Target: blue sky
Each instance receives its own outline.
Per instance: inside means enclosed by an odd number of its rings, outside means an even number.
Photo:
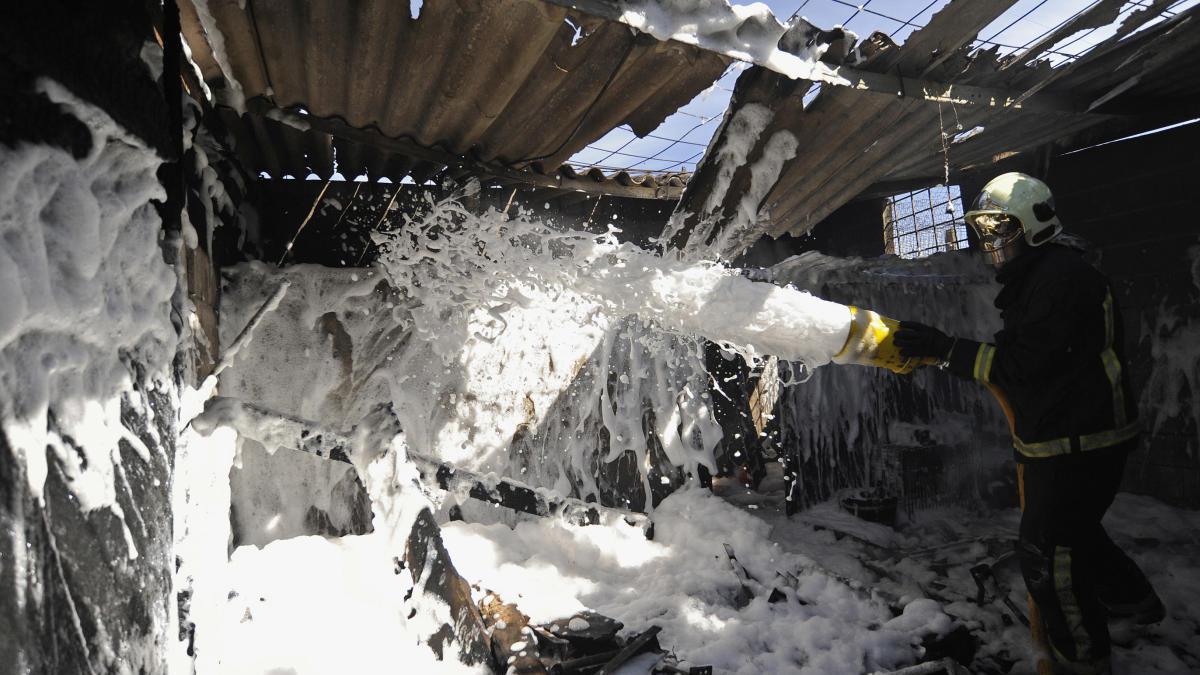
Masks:
[[[669,118],[648,137],[639,139],[625,127],[616,129],[573,157],[572,164],[598,165],[609,171],[625,168],[631,171],[691,171],[700,158],[726,107],[741,65],[736,64],[713,86]],[[782,21],[797,12],[815,25],[825,28],[841,25],[865,37],[875,30],[888,33],[894,41],[902,43],[914,29],[925,24],[931,15],[946,4],[947,0],[769,0],[765,2]],[[1095,0],[1018,0],[1011,9],[980,33],[981,41],[997,45],[1005,54],[1026,45],[1081,10],[1093,4]],[[1100,29],[1093,32],[1076,35],[1055,46],[1050,60],[1060,63],[1112,35],[1112,29]],[[1200,0],[1178,0],[1170,10],[1176,12],[1197,4]],[[1136,4],[1147,4],[1149,0],[1129,0],[1123,9],[1123,16],[1137,9]]]

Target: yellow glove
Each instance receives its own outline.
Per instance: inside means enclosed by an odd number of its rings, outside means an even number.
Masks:
[[[850,306],[851,322],[849,334],[843,347],[833,358],[834,363],[843,364],[867,365],[885,368],[899,374],[906,374],[923,365],[936,365],[939,361],[936,357],[906,358],[902,356],[894,343],[894,336],[899,327],[899,322],[872,311]]]

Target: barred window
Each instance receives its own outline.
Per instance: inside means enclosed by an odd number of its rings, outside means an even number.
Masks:
[[[967,248],[967,233],[960,189],[958,185],[945,186],[941,185],[893,196],[888,199],[883,214],[885,252],[905,258],[917,258],[940,252]]]

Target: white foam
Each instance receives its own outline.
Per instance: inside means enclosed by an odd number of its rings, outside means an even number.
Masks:
[[[177,280],[160,253],[161,221],[150,202],[165,196],[155,174],[161,159],[99,109],[80,100],[54,81],[40,80],[37,88],[83,122],[93,134],[89,155],[78,160],[62,149],[43,146],[0,147],[0,287],[0,418],[23,463],[32,493],[39,499],[48,470],[45,455],[48,442],[67,461],[77,457],[76,452],[46,434],[50,415],[88,462],[65,461],[68,483],[85,510],[108,507],[120,515],[113,491],[120,460],[116,441],[134,438],[120,423],[120,395],[130,389],[130,362],[138,362],[151,377],[163,375],[178,340],[170,321],[170,300]],[[140,441],[133,448],[144,454]]]
[[[632,315],[665,331],[708,338],[753,360],[769,355],[817,366],[828,363],[845,342],[849,326],[849,309],[794,289],[751,281],[737,271],[714,262],[682,260],[670,255],[661,256],[617,240],[615,228],[603,234],[555,230],[527,212],[511,217],[493,209],[477,216],[452,200],[432,204],[426,214],[406,220],[397,235],[376,235],[384,251],[379,265],[396,287],[408,289],[420,303],[417,329],[428,334],[444,332],[446,321],[460,320],[472,311],[485,310],[496,318],[496,332],[503,333],[506,314],[515,307],[581,302],[596,308],[591,320],[598,325]]]

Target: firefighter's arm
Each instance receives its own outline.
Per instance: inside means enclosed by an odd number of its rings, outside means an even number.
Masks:
[[[997,333],[992,344],[957,338],[947,358],[947,367],[957,375],[986,384],[994,384],[1003,388],[1006,384],[1025,384],[1050,378],[1068,369],[1071,359],[1070,349],[1077,331],[1085,329],[1081,321],[1087,301],[1076,286],[1045,286],[1034,292],[1035,298],[1019,325]]]

